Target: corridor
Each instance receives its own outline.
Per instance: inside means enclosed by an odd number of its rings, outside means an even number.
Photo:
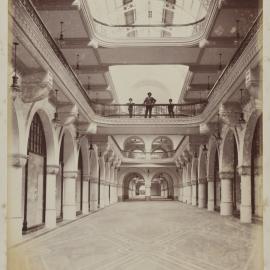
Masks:
[[[236,217],[222,217],[218,213],[200,209],[173,201],[131,201],[116,204],[57,229],[50,233],[29,241],[10,250],[10,269],[15,270],[114,270],[161,270],[165,269],[172,270],[248,270],[261,269],[258,263],[260,251],[260,246],[258,242],[261,225],[255,224],[242,225]]]

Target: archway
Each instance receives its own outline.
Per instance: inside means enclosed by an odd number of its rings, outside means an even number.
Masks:
[[[155,173],[151,180],[151,188],[150,192],[151,200],[156,199],[174,199],[174,195],[173,180],[169,174],[165,172],[159,172]]]
[[[174,153],[173,148],[173,143],[171,139],[165,136],[159,136],[153,140],[151,147],[151,158],[165,158],[172,157]]]
[[[133,172],[128,174],[124,177],[123,186],[123,200],[140,199],[145,199],[145,180],[142,175],[136,172]]]
[[[230,215],[232,214],[236,216],[240,216],[241,193],[240,184],[240,176],[238,172],[238,148],[236,138],[233,131],[229,128],[224,135],[224,139],[221,146],[221,177],[220,175],[221,181],[221,200],[222,198],[221,207],[221,215]]]
[[[39,114],[35,113],[32,120],[30,127],[27,148],[27,152],[28,158],[27,163],[25,167],[24,179],[23,200],[24,210],[23,227],[22,229],[23,233],[42,227],[45,223],[46,195],[46,186],[47,164],[47,144],[44,130],[42,121]]]
[[[83,163],[82,154],[81,150],[79,150],[78,167],[78,172],[76,182],[76,189],[75,193],[76,203],[76,215],[80,215],[82,213],[83,197]]]
[[[124,151],[123,153],[125,157],[130,158],[137,158],[141,159],[145,158],[145,144],[142,138],[141,138],[137,136],[133,136],[127,138],[124,143]]]
[[[255,129],[252,140],[251,153],[250,159],[251,161],[251,201],[252,215],[255,217],[259,217],[261,218],[263,214],[262,187],[262,151],[263,147],[262,132],[262,116],[260,116],[257,121],[255,128]]]

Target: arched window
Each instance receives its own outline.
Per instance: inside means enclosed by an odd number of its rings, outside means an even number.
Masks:
[[[46,144],[45,136],[44,131],[41,120],[38,114],[35,114],[32,121],[29,134],[27,151],[28,155],[28,160],[25,168],[24,191],[24,212],[23,227],[22,229],[23,233],[36,229],[43,226],[45,222],[46,194],[46,165],[47,161]]]

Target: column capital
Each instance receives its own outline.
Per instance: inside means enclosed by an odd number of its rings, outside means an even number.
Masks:
[[[205,184],[207,182],[207,178],[205,177],[201,177],[203,178],[199,178],[198,181],[200,184]]]
[[[27,155],[21,154],[14,154],[9,157],[10,163],[12,166],[17,167],[24,167],[26,164],[28,157]]]
[[[214,182],[214,176],[207,176],[207,181],[210,182]]]
[[[90,181],[90,175],[88,174],[84,174],[82,175],[83,181],[88,182]]]
[[[98,183],[98,178],[96,177],[91,176],[89,177],[90,183]]]
[[[47,174],[55,175],[58,174],[59,170],[59,165],[47,165]]]
[[[197,179],[193,179],[192,181],[191,179],[191,184],[194,185],[196,185]]]
[[[63,177],[66,178],[77,178],[78,172],[79,171],[64,171]]]
[[[224,171],[226,172],[219,172],[219,175],[220,179],[232,179],[234,176],[234,172],[228,172]]]
[[[243,166],[240,166],[236,169],[238,169],[238,173],[241,175],[250,175],[251,173],[251,167],[250,166],[246,166],[242,165]]]

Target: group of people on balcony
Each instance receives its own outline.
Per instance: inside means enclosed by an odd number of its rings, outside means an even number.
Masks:
[[[153,97],[151,92],[148,92],[147,96],[144,101],[143,103],[145,106],[145,113],[144,117],[147,118],[148,115],[150,119],[152,115],[152,109],[154,106],[156,102],[156,99]],[[167,105],[169,117],[172,118],[174,118],[174,103],[173,105],[172,100],[170,97],[169,102],[169,104]],[[132,98],[129,98],[128,108],[129,116],[131,119],[133,115],[133,113],[134,108],[135,102],[134,104]]]

